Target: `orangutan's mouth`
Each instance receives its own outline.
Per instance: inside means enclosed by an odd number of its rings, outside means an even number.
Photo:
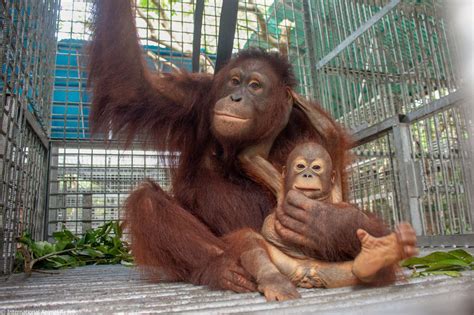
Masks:
[[[246,118],[245,118],[237,116],[227,113],[215,111],[215,116],[220,116],[218,117],[228,121],[244,122],[250,119]]]
[[[322,190],[318,188],[314,188],[298,187],[296,184],[293,188],[296,190],[298,190],[302,192],[306,192],[304,191],[311,192],[318,192]]]
[[[293,188],[301,192],[307,197],[311,199],[316,200],[324,199],[327,197],[325,196],[321,196],[321,189],[317,188],[316,189],[310,188],[305,188],[299,187],[295,185]]]

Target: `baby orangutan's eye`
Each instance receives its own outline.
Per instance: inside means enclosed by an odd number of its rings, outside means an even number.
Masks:
[[[305,168],[305,165],[300,163],[296,165],[296,168],[299,170],[301,170]]]
[[[231,83],[235,86],[240,85],[240,81],[237,77],[233,77],[231,80]]]
[[[315,165],[311,168],[316,171],[320,171],[321,170],[321,166],[319,165]]]

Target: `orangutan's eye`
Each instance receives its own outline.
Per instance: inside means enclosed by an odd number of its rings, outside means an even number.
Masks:
[[[300,163],[296,165],[296,168],[299,170],[301,170],[305,168],[305,165]]]
[[[231,83],[235,86],[236,86],[240,85],[240,81],[239,78],[235,77],[234,76],[231,80]]]
[[[249,85],[249,87],[253,89],[254,90],[260,89],[261,87],[260,83],[257,81],[251,81]]]
[[[321,166],[319,165],[315,165],[311,168],[316,171],[320,171],[321,170]]]

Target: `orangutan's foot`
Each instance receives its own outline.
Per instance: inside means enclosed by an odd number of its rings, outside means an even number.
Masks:
[[[325,287],[324,282],[320,279],[318,271],[320,268],[319,264],[313,260],[306,260],[296,259],[298,264],[294,271],[289,275],[290,281],[300,287],[307,288],[318,288]]]
[[[416,243],[416,234],[412,227],[406,223],[402,223],[397,228],[397,232],[386,236],[377,238],[372,236],[362,229],[357,230],[357,235],[362,244],[361,251],[355,259],[352,269],[353,274],[359,279],[364,282],[371,282],[374,278],[377,272],[386,267],[393,265],[406,258],[413,256],[417,254]]]
[[[258,280],[258,290],[263,293],[267,300],[268,301],[282,301],[294,299],[301,298],[301,296],[297,290],[294,284],[284,275],[280,273],[273,273]]]

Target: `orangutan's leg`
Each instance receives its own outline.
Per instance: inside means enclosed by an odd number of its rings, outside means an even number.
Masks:
[[[416,236],[414,230],[408,225],[402,224],[397,227],[397,233],[392,233],[386,236],[377,238],[372,236],[363,230],[359,229],[357,234],[361,242],[361,251],[357,256],[354,261],[340,262],[336,263],[324,262],[312,259],[293,258],[287,255],[274,246],[267,244],[267,250],[271,259],[281,273],[289,277],[294,284],[303,287],[320,287],[331,288],[349,286],[365,283],[370,284],[387,284],[395,281],[395,272],[399,261],[405,258],[413,256],[416,252]]]
[[[269,244],[268,249],[272,262],[275,264],[280,272],[285,275],[294,283],[298,286],[308,288],[316,287],[321,288],[332,288],[339,287],[358,285],[360,282],[352,272],[352,268],[353,262],[330,263],[319,261],[312,259],[299,259],[288,256],[277,248]]]
[[[268,301],[282,301],[301,297],[295,286],[290,280],[290,279],[281,273],[271,260],[266,249],[267,243],[261,235],[253,231],[249,230],[240,234],[244,234],[246,248],[240,256],[241,263],[245,270],[253,276],[257,282],[258,290],[263,293]]]

